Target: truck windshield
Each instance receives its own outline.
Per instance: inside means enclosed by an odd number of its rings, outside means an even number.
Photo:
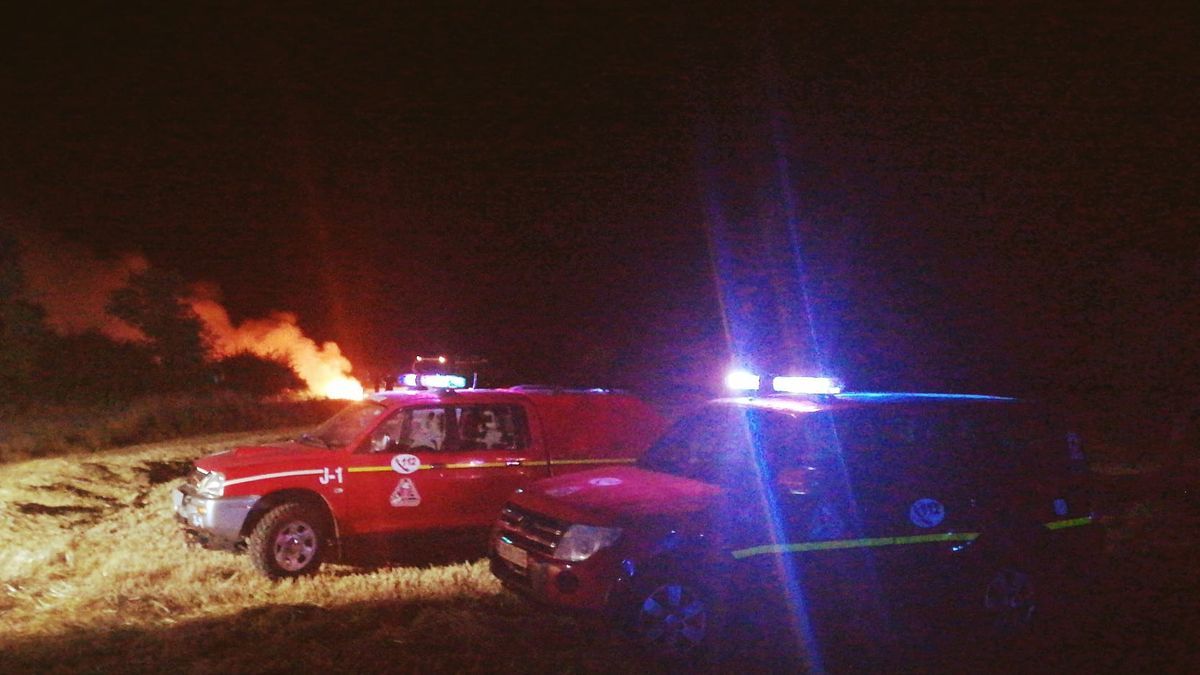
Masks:
[[[301,436],[298,440],[303,443],[333,448],[344,447],[348,445],[374,425],[387,409],[383,404],[368,400],[351,404],[327,420],[314,430]]]
[[[795,417],[785,413],[750,410],[734,407],[708,406],[679,421],[651,447],[639,462],[640,467],[733,488],[750,488],[759,484],[780,467],[775,465],[782,456],[789,463],[801,461],[801,453],[798,448],[804,436]]]

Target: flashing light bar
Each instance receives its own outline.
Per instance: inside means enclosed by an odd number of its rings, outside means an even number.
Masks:
[[[782,393],[813,394],[837,394],[843,391],[842,383],[835,378],[806,376],[779,376],[771,378],[771,391]],[[733,370],[726,375],[725,382],[727,388],[736,391],[760,391],[763,378],[746,370]]]
[[[405,386],[414,387],[421,387],[451,389],[466,388],[466,378],[462,376],[445,374],[421,374],[409,373],[402,376],[402,382]]]
[[[759,376],[744,370],[735,370],[728,373],[725,379],[726,388],[737,391],[757,391],[760,387],[761,380]]]
[[[825,394],[837,394],[843,392],[843,386],[839,381],[833,378],[825,377],[799,376],[781,376],[772,378],[772,389],[777,392],[786,393]]]

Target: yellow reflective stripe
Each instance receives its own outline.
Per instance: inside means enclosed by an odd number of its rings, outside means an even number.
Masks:
[[[441,465],[439,464],[423,464],[419,465],[418,470],[428,470],[437,468],[444,469],[496,468],[501,468],[511,466],[523,466],[525,462],[520,462],[512,464],[505,462],[489,462],[485,463],[457,463]],[[349,467],[348,472],[353,473],[394,471],[391,466],[377,466]]]
[[[466,463],[446,464],[440,468],[453,469],[488,468],[501,468],[509,466],[521,466],[523,463],[518,463],[510,464],[506,462],[492,462],[488,463]]]
[[[834,540],[757,546],[732,551],[732,555],[736,560],[758,555],[776,553],[787,553],[844,549],[961,541],[968,542],[973,541],[981,535],[976,532],[967,532],[893,537],[871,538],[845,540]],[[1055,530],[1093,524],[1093,518],[1088,516],[1079,518],[1043,523],[1048,530]]]
[[[978,537],[980,533],[942,533],[936,534],[899,537],[868,538],[848,540],[834,540],[757,546],[733,551],[732,555],[736,560],[758,555],[776,553],[785,553],[890,546],[961,541],[972,541]]]
[[[350,473],[375,472],[394,471],[390,465],[386,465],[384,466],[374,466],[350,467],[346,470]],[[430,464],[419,465],[418,470],[426,470],[434,468],[434,465]]]
[[[560,460],[550,460],[550,465],[583,465],[606,464],[631,464],[637,462],[636,458],[610,458],[606,459],[582,459]]]
[[[417,470],[427,470],[436,468],[447,469],[498,468],[521,466],[536,466],[542,463],[538,460],[522,460],[511,462],[457,463],[443,465],[439,464],[421,464]],[[611,464],[630,464],[638,461],[633,458],[615,458],[611,459],[587,459],[551,460],[550,465],[588,465]],[[350,473],[381,472],[394,471],[390,465],[372,466],[350,467],[346,470]]]
[[[1073,527],[1083,526],[1092,524],[1093,520],[1091,516],[1084,517],[1066,520],[1056,521],[1045,523],[1045,527],[1051,530],[1055,530]]]

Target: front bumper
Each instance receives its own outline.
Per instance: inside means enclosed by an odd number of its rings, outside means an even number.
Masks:
[[[602,551],[587,560],[576,562],[563,561],[532,551],[525,551],[524,564],[515,563],[498,554],[497,543],[494,538],[489,549],[490,571],[508,588],[534,601],[564,609],[590,611],[605,611],[611,609],[611,600],[615,590],[620,585],[621,567],[613,558],[611,549]]]
[[[183,526],[186,534],[207,548],[234,549],[242,539],[242,528],[251,510],[261,497],[257,495],[213,498],[198,495],[190,485],[183,485],[172,491],[172,502],[176,518]]]

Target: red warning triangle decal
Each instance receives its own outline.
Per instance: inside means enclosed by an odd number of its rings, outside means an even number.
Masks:
[[[412,479],[408,478],[401,478],[390,497],[390,504],[394,507],[411,507],[418,506],[421,502],[421,497]]]

